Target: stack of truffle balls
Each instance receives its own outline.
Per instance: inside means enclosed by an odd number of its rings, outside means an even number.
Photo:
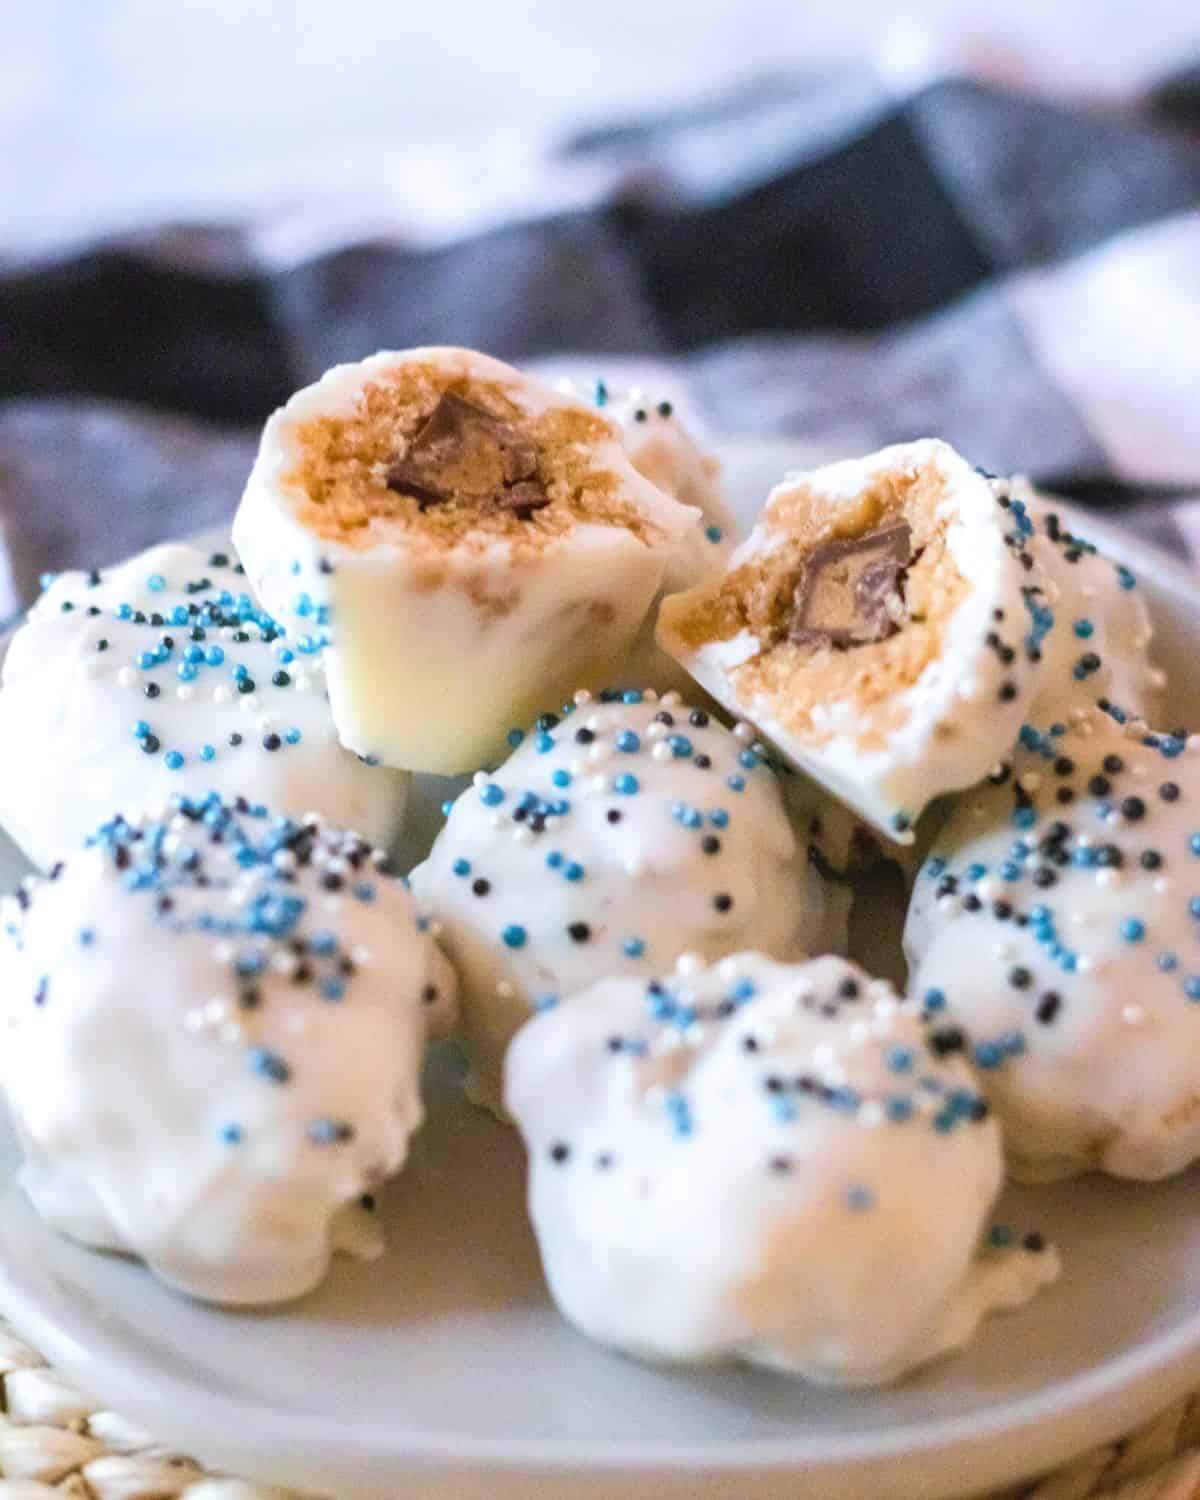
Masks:
[[[167,543],[116,567],[53,576],[9,646],[0,695],[0,817],[37,867],[3,912],[3,1086],[24,1154],[23,1185],[46,1223],[89,1246],[132,1253],[182,1292],[221,1304],[297,1298],[324,1278],[335,1251],[379,1252],[373,1194],[400,1169],[422,1117],[421,1064],[430,1040],[453,1037],[466,1052],[470,1097],[522,1131],[529,1153],[529,1207],[552,1297],[585,1335],[646,1360],[744,1359],[834,1385],[877,1384],[968,1341],[989,1311],[1022,1303],[1058,1274],[1058,1254],[1037,1232],[990,1222],[1006,1173],[1032,1182],[1093,1169],[1144,1180],[1180,1171],[1200,1154],[1200,743],[1169,723],[1138,583],[1022,483],[989,476],[932,438],[781,479],[738,544],[717,473],[667,402],[621,391],[556,389],[471,350],[426,347],[336,368],[270,417],[231,534],[215,551]],[[847,958],[854,902],[873,863],[892,858],[909,883],[906,994]],[[410,872],[392,861],[413,773],[462,777],[426,858]]]

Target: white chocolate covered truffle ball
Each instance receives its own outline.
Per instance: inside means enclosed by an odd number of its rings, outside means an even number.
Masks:
[[[166,543],[110,569],[67,572],[52,578],[8,647],[0,696],[0,819],[34,862],[44,867],[75,847],[114,813],[162,806],[171,795],[239,797],[289,817],[318,812],[334,826],[352,828],[372,843],[387,845],[400,826],[408,783],[406,774],[366,764],[340,746],[327,703],[321,653],[305,638],[286,634],[248,595],[245,579],[229,549],[206,550]]]
[[[728,710],[750,719],[787,759],[896,842],[911,843],[911,827],[930,800],[977,782],[1014,741],[1035,693],[1041,579],[1015,514],[1000,504],[987,480],[944,443],[929,438],[787,478],[773,490],[752,535],[734,552],[724,573],[662,603],[657,640]]]
[[[356,835],[329,831],[316,819],[301,823],[234,811],[215,798],[180,803],[162,819],[115,819],[46,879],[23,887],[6,922],[0,950],[3,1038],[0,1071],[24,1156],[22,1183],[48,1225],[88,1245],[135,1254],[169,1284],[198,1298],[225,1303],[272,1303],[297,1297],[319,1283],[355,1219],[359,1197],[399,1170],[422,1115],[419,1076],[426,1037],[453,1024],[454,976],[431,940],[402,881],[387,871],[385,856]]]
[[[324,649],[333,716],[345,745],[390,765],[441,773],[461,772],[503,753],[505,731],[581,684],[600,687],[617,676],[673,558],[690,544],[699,513],[673,500],[632,467],[616,427],[595,409],[479,353],[453,347],[382,353],[332,370],[270,417],[233,527],[234,539],[254,587],[267,608],[290,627],[297,618],[313,622]]]
[[[845,960],[829,956],[796,966],[743,953],[684,975],[656,981],[625,977],[604,980],[526,1025],[508,1052],[506,1100],[530,1150],[529,1204],[550,1289],[562,1313],[589,1337],[642,1358],[691,1362],[738,1358],[832,1385],[875,1385],[969,1341],[985,1313],[1024,1301],[1057,1273],[1057,1255],[1036,1235],[1005,1249],[981,1243],[1003,1175],[999,1131],[963,1058],[940,1050],[920,1010]]]
[[[1015,1176],[1044,1181],[1095,1168],[1123,1177],[1154,1180],[1181,1170],[1200,1155],[1200,761],[1194,748],[1172,735],[1126,731],[1095,709],[1087,717],[1055,732],[1026,729],[1011,765],[959,801],[916,883],[905,934],[913,995],[965,1038],[1001,1123]]]
[[[473,1068],[469,1088],[477,1101],[498,1108],[502,1057],[513,1034],[532,1011],[609,974],[650,975],[668,970],[684,956],[713,958],[751,945],[784,959],[844,943],[844,907],[831,902],[787,820],[774,774],[759,752],[700,709],[690,709],[670,693],[661,699],[629,691],[608,702],[584,699],[565,716],[546,715],[497,771],[479,776],[454,804],[428,859],[412,875],[413,892],[438,924],[442,940],[461,977],[464,1038]]]

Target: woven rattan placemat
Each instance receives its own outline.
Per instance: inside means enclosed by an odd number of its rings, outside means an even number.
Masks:
[[[137,1426],[88,1399],[0,1321],[0,1500],[205,1500],[305,1500],[293,1492],[209,1474],[191,1458],[161,1444]],[[1099,1448],[1042,1480],[1013,1488],[994,1500],[1200,1500],[1200,1393],[1172,1406],[1157,1419],[1115,1443]],[[426,1500],[439,1500],[434,1489]]]

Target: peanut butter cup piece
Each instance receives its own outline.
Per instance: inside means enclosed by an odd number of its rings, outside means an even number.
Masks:
[[[911,531],[907,522],[900,521],[851,539],[835,539],[820,544],[808,555],[793,595],[793,611],[787,636],[796,644],[846,648],[884,640],[900,629],[899,612],[904,576],[912,560]]]
[[[422,511],[432,505],[458,500],[476,504],[492,503],[525,519],[551,502],[537,476],[537,451],[533,442],[516,428],[447,389],[411,441],[405,455],[390,467],[385,480],[389,489],[415,497]]]

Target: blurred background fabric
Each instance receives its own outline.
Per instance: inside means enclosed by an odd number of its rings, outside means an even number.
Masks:
[[[43,569],[106,560],[231,514],[265,414],[331,364],[392,345],[462,342],[560,374],[655,386],[714,434],[793,435],[806,451],[833,457],[935,432],[991,470],[1022,470],[1074,496],[1134,514],[1164,542],[1200,552],[1200,314],[1200,13],[1194,0],[1115,5],[925,1],[898,14],[873,0],[819,8],[746,0],[739,4],[462,4],[439,18],[410,5],[110,0],[43,0],[37,7],[6,5],[0,92],[0,615],[28,599]]]

